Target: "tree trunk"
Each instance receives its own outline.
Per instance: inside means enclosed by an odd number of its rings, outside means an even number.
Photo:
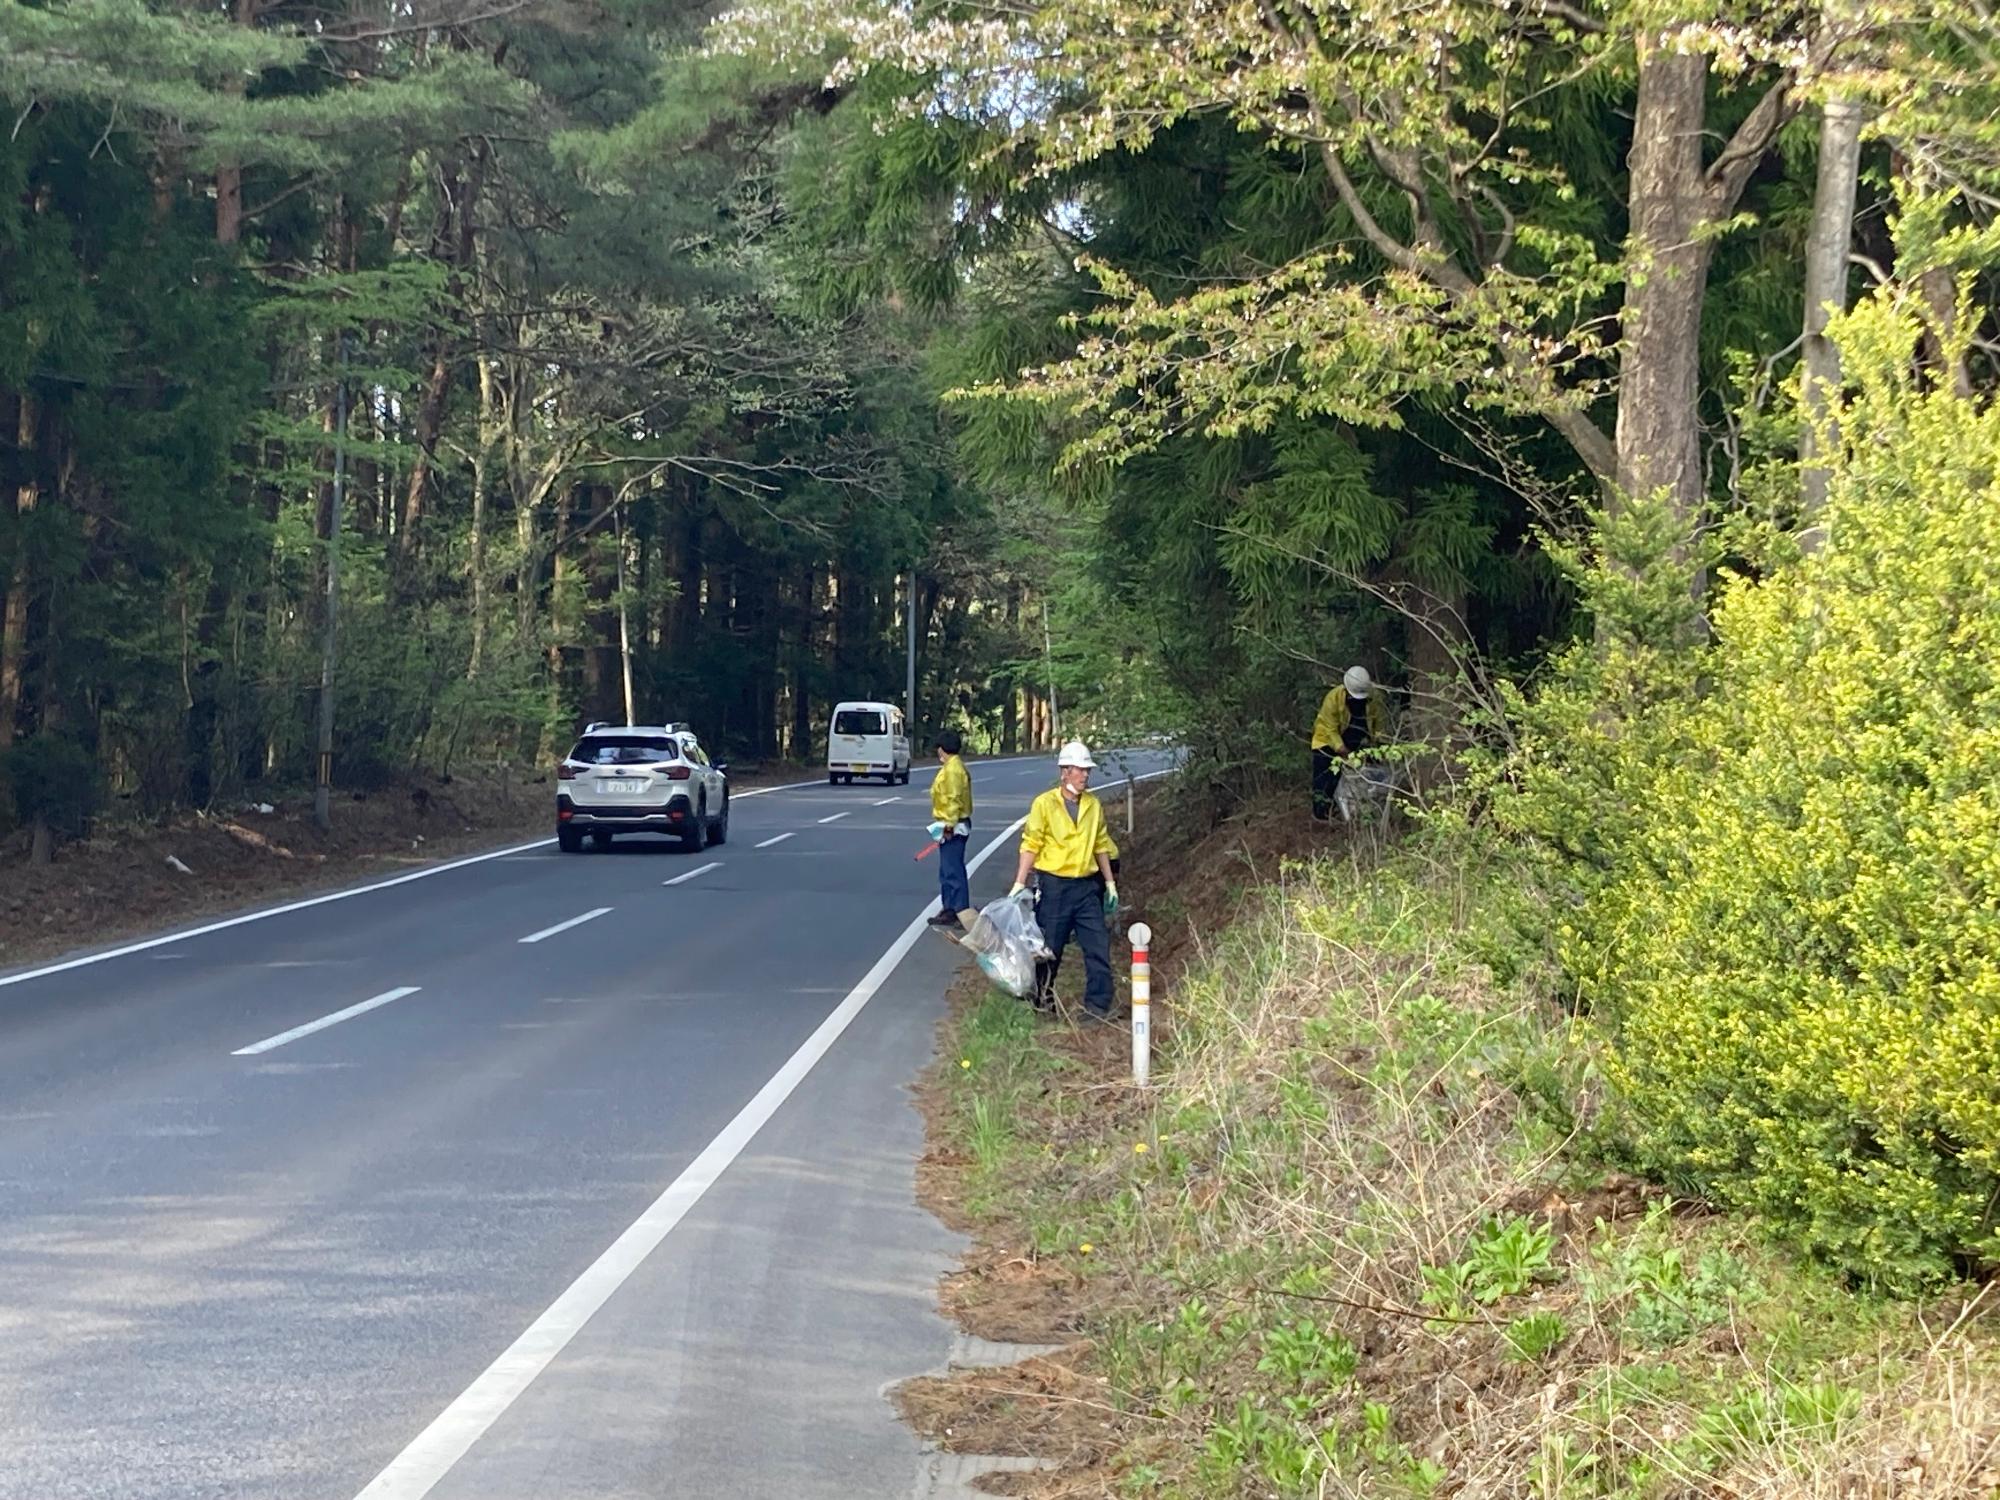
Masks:
[[[235,246],[240,242],[243,223],[243,176],[240,163],[227,162],[217,167],[215,175],[215,239],[220,246]],[[260,0],[234,0],[234,21],[237,26],[247,28],[255,27],[260,7]],[[227,91],[240,97],[243,92],[243,80],[237,77],[226,85]]]
[[[677,527],[674,579],[676,592],[672,605],[670,658],[675,669],[683,668],[685,655],[693,649],[700,630],[703,526],[690,502],[684,506]]]
[[[401,585],[406,592],[411,582],[406,575],[415,558],[425,507],[426,493],[437,441],[441,431],[449,379],[449,337],[440,330],[432,339],[432,363],[422,391],[413,438],[411,465],[406,484],[396,542],[396,555],[404,575]]]
[[[406,595],[412,584],[410,574],[420,543],[428,484],[443,423],[453,349],[451,335],[452,319],[448,316],[437,320],[430,343],[431,363],[420,400],[396,549],[400,587]],[[462,179],[455,169],[444,174],[438,223],[432,246],[451,268],[446,291],[447,301],[456,305],[463,296],[463,273],[472,242],[474,206],[481,181],[480,159],[475,156],[473,170]]]
[[[26,538],[17,532],[16,555],[6,588],[4,609],[0,611],[0,750],[13,744],[23,701],[30,597],[33,575]],[[39,503],[39,402],[32,393],[24,390],[19,395],[16,411],[16,438],[23,473],[14,496],[16,515],[23,524]]]
[[[616,518],[617,569],[616,573],[618,644],[622,700],[626,724],[637,722],[634,686],[632,638],[630,628],[630,601],[628,592],[627,565],[628,540],[621,503]]]
[[[479,432],[472,459],[472,486],[468,565],[472,600],[471,641],[467,674],[468,680],[477,679],[483,664],[488,626],[487,521],[491,461],[499,440],[498,408],[492,362],[483,356],[478,361],[480,400]]]
[[[1707,62],[1704,57],[1659,50],[1656,43],[1642,42],[1634,141],[1630,157],[1630,272],[1621,320],[1621,368],[1616,431],[1618,500],[1627,504],[1664,490],[1676,512],[1692,526],[1704,493],[1699,447],[1699,329],[1711,251],[1704,232],[1710,204],[1702,164]]]
[[[618,570],[615,552],[616,540],[600,528],[578,542],[585,584],[581,656],[585,716],[589,719],[611,720],[620,717],[621,686],[617,612],[615,606]],[[580,485],[575,492],[581,507],[571,525],[589,522],[610,504],[610,486]]]
[[[1825,105],[1820,137],[1815,198],[1806,251],[1801,402],[1803,419],[1800,434],[1802,541],[1809,552],[1817,549],[1824,537],[1817,520],[1825,502],[1830,475],[1819,454],[1832,452],[1835,436],[1826,413],[1841,384],[1840,354],[1825,332],[1832,313],[1845,309],[1849,260],[1865,111],[1857,100],[1836,97]],[[1823,451],[1819,443],[1823,428],[1829,444]]]

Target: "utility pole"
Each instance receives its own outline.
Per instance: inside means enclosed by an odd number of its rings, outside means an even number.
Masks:
[[[917,588],[916,574],[913,569],[906,577],[906,717],[908,730],[914,741],[916,721],[916,621],[915,608]]]
[[[619,602],[619,624],[623,698],[627,725],[636,723],[631,640],[629,625],[629,602],[626,590],[626,561],[627,543],[623,502],[621,498],[616,502],[617,582]]]
[[[315,827],[322,833],[330,831],[330,812],[340,546],[344,500],[345,468],[345,444],[348,420],[346,374],[348,346],[346,330],[339,334],[334,463],[327,545],[321,676],[318,713],[314,814]]]
[[[1062,741],[1057,693],[1053,668],[1052,641],[1048,604],[1045,598],[1044,604],[1045,664],[1049,694],[1051,731],[1053,743],[1059,745]]]

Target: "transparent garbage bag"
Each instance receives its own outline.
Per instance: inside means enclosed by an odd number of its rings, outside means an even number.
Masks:
[[[974,952],[979,966],[996,985],[1018,998],[1027,996],[1034,988],[1036,959],[1046,953],[1046,943],[1033,914],[1032,898],[1025,892],[1018,897],[999,899],[982,908],[959,941]]]

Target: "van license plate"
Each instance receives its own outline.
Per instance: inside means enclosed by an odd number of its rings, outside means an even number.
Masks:
[[[850,770],[855,773],[867,773],[870,769],[869,765],[865,763],[850,763]]]

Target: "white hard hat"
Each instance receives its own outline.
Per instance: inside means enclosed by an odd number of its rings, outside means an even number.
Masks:
[[[1075,768],[1095,769],[1096,764],[1087,747],[1081,740],[1067,742],[1062,748],[1058,760],[1059,769]]]
[[[1346,692],[1353,697],[1364,699],[1370,696],[1373,686],[1370,676],[1364,667],[1357,665],[1348,668],[1344,676],[1344,687]]]

